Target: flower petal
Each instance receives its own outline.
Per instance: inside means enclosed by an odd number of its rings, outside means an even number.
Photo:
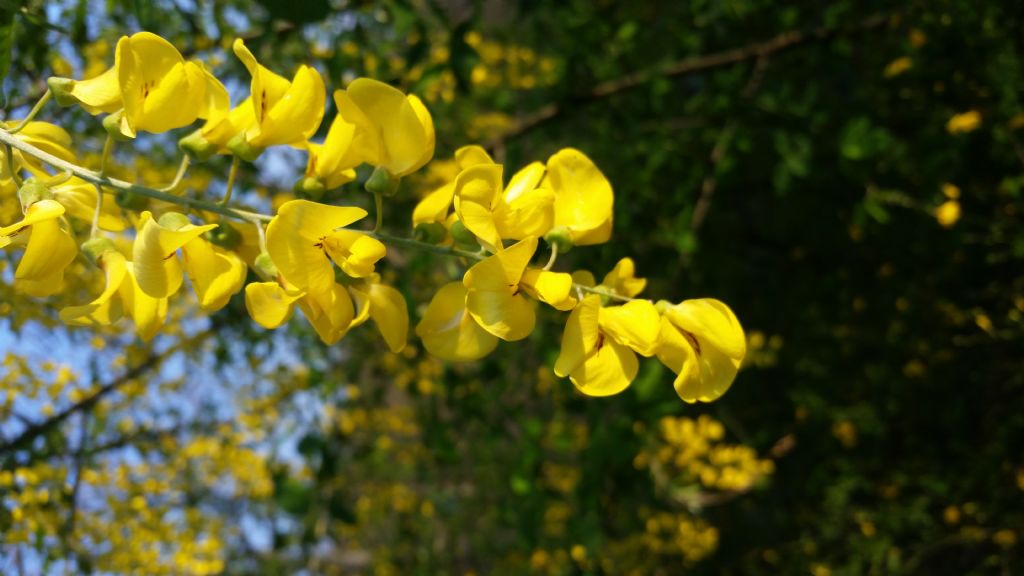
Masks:
[[[497,346],[498,338],[482,329],[468,314],[465,306],[467,291],[463,284],[458,282],[451,282],[441,287],[432,299],[416,328],[416,333],[430,353],[443,359],[451,361],[472,361],[486,356]]]
[[[565,226],[571,231],[575,245],[585,245],[603,243],[610,238],[614,197],[610,183],[590,159],[581,152],[571,148],[565,148],[554,155],[547,161],[547,177],[555,196],[554,209],[554,226]]]
[[[591,354],[596,347],[600,337],[599,330],[599,317],[601,305],[601,297],[592,294],[585,297],[581,303],[572,311],[566,323],[562,338],[560,354],[554,366],[554,373],[560,377],[568,376],[584,363],[587,356]]]
[[[623,305],[602,308],[599,320],[601,330],[619,343],[626,346],[647,357],[654,355],[657,348],[660,329],[660,317],[652,302],[645,300],[633,300]]]
[[[604,345],[601,346],[570,374],[570,379],[582,393],[591,396],[603,397],[620,393],[628,387],[637,374],[639,365],[635,354],[628,348],[613,341],[605,341]]]
[[[245,302],[246,308],[253,320],[262,327],[269,329],[277,328],[287,322],[293,314],[295,302],[305,294],[300,291],[287,291],[276,282],[252,282],[245,287]]]
[[[550,305],[559,310],[565,311],[574,309],[578,301],[571,295],[573,283],[571,274],[546,271],[536,268],[528,268],[522,277],[521,286],[531,296]]]
[[[127,274],[127,269],[125,257],[115,250],[109,250],[100,256],[98,263],[105,273],[106,282],[104,291],[91,302],[80,306],[69,306],[60,311],[60,319],[68,324],[81,326],[90,325],[109,325],[117,321],[123,314],[121,299],[113,297],[118,291]]]
[[[703,352],[705,342],[735,360],[741,361],[746,353],[746,339],[741,325],[731,309],[720,300],[704,298],[687,300],[668,309],[666,315],[673,324],[696,337],[700,341],[701,348],[698,352]]]
[[[393,287],[378,283],[374,283],[369,286],[369,309],[370,315],[391,351],[397,353],[406,347],[409,321],[408,309],[402,293]]]

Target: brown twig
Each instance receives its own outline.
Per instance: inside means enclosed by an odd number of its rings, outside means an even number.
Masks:
[[[840,35],[853,34],[881,27],[891,19],[891,14],[884,13],[873,15],[850,27],[821,27],[808,31],[789,31],[764,41],[715,53],[687,58],[656,69],[640,71],[598,84],[588,92],[570,99],[573,105],[604,98],[644,84],[656,78],[680,76],[755,59],[760,60],[801,44],[824,41]],[[493,150],[560,115],[566,109],[558,103],[551,103],[523,117],[514,127],[489,141],[486,147]]]

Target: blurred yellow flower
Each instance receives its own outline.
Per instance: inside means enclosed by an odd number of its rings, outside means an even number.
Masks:
[[[980,127],[982,120],[981,114],[976,110],[972,110],[964,113],[957,114],[950,118],[946,125],[947,132],[951,134],[967,133],[975,130]]]
[[[935,211],[935,216],[939,224],[945,228],[949,228],[956,224],[960,217],[961,213],[961,208],[959,202],[955,200],[948,200],[939,206]]]

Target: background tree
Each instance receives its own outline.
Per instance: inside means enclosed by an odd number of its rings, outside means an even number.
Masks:
[[[714,405],[685,405],[673,393],[670,372],[652,362],[627,392],[609,399],[586,398],[550,374],[561,333],[553,314],[532,337],[477,363],[453,366],[427,356],[416,342],[396,356],[368,329],[326,348],[301,320],[282,332],[265,332],[250,321],[239,298],[211,317],[185,301],[174,308],[171,328],[146,346],[121,326],[97,332],[63,327],[55,312],[94,293],[86,261],[74,264],[70,292],[41,302],[12,291],[13,253],[0,251],[0,347],[4,352],[0,406],[0,571],[13,573],[162,571],[166,573],[496,573],[1007,574],[1019,563],[1024,482],[1021,347],[1024,312],[1024,235],[1021,231],[1024,14],[1015,2],[830,2],[801,7],[758,0],[727,2],[238,2],[82,2],[4,4],[0,47],[12,46],[4,90],[8,119],[22,118],[53,75],[93,76],[110,65],[117,37],[147,28],[211,63],[237,100],[249,79],[229,45],[242,36],[261,62],[281,71],[311,62],[335,89],[358,75],[376,78],[423,97],[436,122],[438,149],[430,166],[407,181],[388,207],[388,226],[401,234],[417,199],[453,175],[452,152],[461,145],[483,142],[499,161],[518,167],[573,145],[595,160],[617,191],[613,244],[562,255],[558,265],[603,273],[630,254],[654,298],[715,296],[729,302],[747,329],[749,357],[732,390]],[[306,160],[298,152],[274,149],[235,183],[245,202],[268,209],[288,195]],[[170,182],[178,165],[177,136],[146,138],[114,157],[114,173],[153,185]],[[388,257],[396,284],[417,305],[460,269],[454,260],[398,250]],[[68,128],[82,153],[99,160],[102,127],[87,113],[50,106],[40,116]],[[230,162],[220,157],[188,171],[187,194],[220,197]],[[369,206],[373,201],[354,183],[328,199]],[[0,222],[9,223],[19,207],[1,195]]]

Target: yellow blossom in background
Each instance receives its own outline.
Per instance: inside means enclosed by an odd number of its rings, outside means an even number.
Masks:
[[[979,128],[982,122],[982,115],[976,110],[972,110],[964,113],[957,114],[950,118],[946,125],[946,130],[951,134],[969,133]]]
[[[941,187],[941,191],[946,198],[950,200],[959,200],[961,193],[960,189],[956,185],[949,183],[944,183]]]
[[[890,62],[886,67],[883,74],[886,78],[891,78],[902,74],[911,68],[913,64],[912,60],[908,57],[901,57]]]
[[[960,203],[955,200],[948,200],[936,208],[935,213],[936,219],[941,226],[946,228],[950,228],[956,224],[960,218],[961,214],[961,210]]]

